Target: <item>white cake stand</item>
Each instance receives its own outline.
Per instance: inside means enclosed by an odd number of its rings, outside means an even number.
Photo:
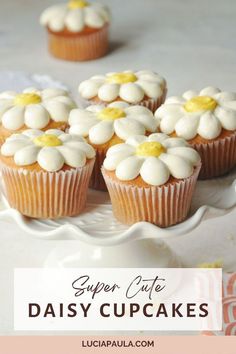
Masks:
[[[181,262],[166,244],[165,240],[187,234],[198,226],[204,220],[214,217],[221,216],[231,211],[236,206],[236,170],[227,176],[209,181],[198,181],[189,217],[186,221],[175,226],[163,229],[146,222],[141,222],[129,227],[121,224],[114,219],[108,193],[94,191],[90,190],[88,194],[88,202],[87,207],[83,214],[77,217],[65,218],[57,220],[42,220],[25,218],[17,211],[10,208],[2,195],[0,219],[10,219],[29,235],[45,240],[53,241],[54,248],[46,261],[46,265],[52,267],[161,267],[178,267]]]
[[[117,222],[113,216],[108,194],[103,192],[89,191],[87,208],[81,216],[56,220],[43,220],[29,219],[22,216],[18,211],[11,209],[2,195],[0,205],[0,219],[9,219],[32,237],[36,237],[45,240],[53,240],[53,250],[45,262],[45,266],[56,267],[174,267],[180,266],[181,262],[166,244],[165,240],[187,234],[206,219],[223,215],[231,211],[236,206],[236,170],[229,175],[223,178],[207,181],[199,181],[193,200],[192,207],[189,217],[185,222],[169,228],[163,229],[148,223],[142,222],[128,227]],[[0,90],[12,89],[20,90],[28,86],[47,87],[64,87],[63,85],[47,76],[34,75],[30,76],[24,73],[1,72],[0,77]]]

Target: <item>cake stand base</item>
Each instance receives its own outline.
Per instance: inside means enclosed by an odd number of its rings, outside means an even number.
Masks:
[[[102,268],[108,267],[131,268],[175,268],[181,266],[179,259],[168,246],[164,242],[148,239],[126,242],[119,245],[111,246],[100,246],[87,244],[79,241],[59,241],[57,245],[49,255],[45,263],[45,267],[49,267],[53,268],[57,267],[68,268]]]

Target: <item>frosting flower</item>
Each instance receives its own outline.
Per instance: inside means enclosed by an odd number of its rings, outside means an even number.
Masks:
[[[114,72],[103,75],[94,76],[87,80],[82,82],[79,86],[79,92],[84,99],[91,99],[96,97],[105,102],[111,102],[119,98],[129,103],[133,104],[141,102],[146,97],[155,99],[161,97],[166,89],[166,84],[165,79],[156,73],[148,70],[136,71],[138,72],[129,71],[119,72],[121,73]]]
[[[72,0],[65,4],[61,4],[52,6],[46,9],[42,14],[40,18],[40,23],[44,26],[48,26],[48,28],[55,32],[59,32],[64,30],[65,28],[72,32],[78,33],[82,31],[86,26],[97,29],[101,28],[110,21],[110,14],[109,10],[106,6],[99,4],[91,4],[84,0]]]
[[[174,97],[168,98],[162,106],[158,108],[155,114],[156,118],[160,120],[160,129],[163,133],[170,134],[174,132],[180,137],[182,137],[188,140],[193,139],[196,135],[200,135],[203,139],[216,139],[221,133],[222,129],[233,131],[236,129],[236,93],[221,92],[218,88],[208,87],[199,92],[191,90],[186,92],[180,97]]]
[[[187,178],[193,174],[194,166],[198,165],[200,161],[200,156],[194,149],[190,148],[186,141],[180,138],[173,138],[161,133],[155,133],[157,134],[152,134],[148,137],[144,136],[134,136],[129,138],[125,143],[116,145],[112,147],[108,150],[106,159],[104,161],[104,168],[109,171],[115,171],[116,177],[120,180],[126,181],[133,180],[140,175],[144,182],[150,185],[157,186],[165,184],[171,176],[178,179]]]
[[[1,148],[1,154],[6,157],[13,157],[16,165],[21,166],[26,166],[31,165],[37,162],[41,168],[49,172],[55,172],[62,169],[65,164],[73,168],[83,167],[86,163],[86,159],[92,159],[95,155],[95,150],[81,137],[68,134],[56,129],[52,129],[45,132],[39,130],[29,129],[20,134],[14,134],[8,138]]]
[[[99,105],[94,105],[90,106],[86,109],[76,109],[72,110],[69,117],[70,133],[81,135],[85,137],[89,137],[89,141],[93,144],[99,145],[107,142],[116,134],[120,139],[125,140],[132,135],[143,135],[147,132],[155,132],[158,125],[158,120],[155,118],[150,110],[141,106],[130,106],[124,102],[114,102],[106,107]]]
[[[16,92],[8,91],[0,94],[0,121],[3,127],[8,130],[17,131],[25,126],[32,129],[41,129],[46,128],[50,121],[51,120],[58,122],[67,122],[70,110],[76,107],[76,106],[72,99],[68,95],[66,91],[59,89],[53,89],[49,88],[41,91],[34,88],[24,89],[23,93],[17,94]]]

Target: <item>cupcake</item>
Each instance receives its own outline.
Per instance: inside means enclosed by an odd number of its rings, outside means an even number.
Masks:
[[[165,101],[167,90],[165,79],[156,73],[148,70],[136,71],[138,72],[129,71],[110,73],[103,75],[92,76],[89,80],[84,81],[80,84],[78,89],[81,96],[91,104],[102,104],[107,105],[112,102],[119,101],[123,101],[131,105],[139,105],[147,107],[153,112]]]
[[[5,139],[14,133],[19,133],[27,129],[38,129],[42,130],[55,129],[59,129],[64,131],[67,127],[69,112],[76,106],[65,90],[48,88],[40,91],[34,88],[24,89],[23,93],[18,93],[11,91],[4,92],[0,94],[0,146],[5,140]]]
[[[41,16],[40,23],[47,28],[49,48],[50,53],[57,58],[72,61],[83,61],[96,59],[105,55],[108,50],[108,33],[110,18],[110,14],[108,8],[103,5],[95,3],[90,3],[85,0],[72,0],[65,4],[54,5],[45,10]]]
[[[94,164],[95,151],[90,145],[85,142],[83,138],[65,133],[59,130],[52,129],[45,132],[38,130],[29,129],[20,134],[15,134],[8,138],[1,148],[0,161],[0,167],[4,184],[4,190],[10,206],[26,216],[36,218],[57,218],[77,215],[81,213],[85,206],[89,180]]]
[[[201,165],[199,154],[187,144],[185,140],[180,138],[173,138],[161,133],[156,133],[149,136],[134,136],[129,138],[125,143],[114,146],[109,149],[102,170],[103,175],[111,198],[114,216],[121,222],[130,225],[142,221],[150,222],[161,227],[168,227],[181,222],[186,219],[189,211],[192,198]]]
[[[156,111],[155,115],[160,123],[160,131],[170,135],[184,138],[198,151],[201,156],[202,162],[202,168],[200,174],[200,179],[207,179],[223,175],[235,167],[236,163],[236,93],[223,92],[216,88],[212,87],[207,87],[199,92],[191,90],[186,92],[180,97],[172,97],[167,99],[165,103]]]
[[[107,150],[114,145],[123,142],[133,135],[142,135],[149,134],[156,131],[158,126],[158,122],[151,111],[144,107],[140,106],[130,106],[124,102],[115,102],[105,107],[102,105],[94,105],[90,106],[86,109],[76,109],[72,110],[69,117],[70,133],[84,136],[95,149],[97,154],[94,170],[91,178],[90,187],[99,190],[107,190],[104,180],[101,173],[101,167],[105,158]]]

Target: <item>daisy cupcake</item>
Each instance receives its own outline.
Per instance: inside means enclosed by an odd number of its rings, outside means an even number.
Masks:
[[[40,23],[47,28],[49,48],[50,53],[57,58],[72,61],[83,61],[96,59],[105,55],[108,49],[108,32],[110,20],[110,13],[107,7],[103,5],[95,3],[91,3],[85,0],[71,0],[67,3],[51,6],[44,11],[40,18]]]
[[[135,71],[114,72],[103,75],[96,75],[85,81],[80,84],[78,89],[81,96],[92,104],[108,104],[115,101],[122,101],[132,105],[141,105],[147,107],[153,112],[165,101],[166,93],[167,91],[166,82],[164,78],[158,74],[149,70]]]
[[[43,90],[38,90],[34,88],[29,88],[18,94],[17,92],[11,91],[0,93],[0,145],[4,142],[6,138],[15,133],[19,133],[27,129],[38,129],[42,130],[55,129],[65,130],[67,127],[68,118],[71,110],[76,107],[76,105],[65,90],[48,88]]]
[[[202,159],[202,168],[200,174],[200,179],[207,179],[223,175],[235,167],[236,163],[236,93],[222,92],[218,88],[208,87],[199,92],[191,90],[186,92],[181,97],[171,97],[156,111],[155,116],[159,120],[161,132],[174,136],[185,138],[199,153]]]
[[[102,190],[107,190],[101,172],[101,168],[108,149],[114,145],[125,141],[131,136],[135,134],[142,135],[149,134],[156,131],[158,126],[158,120],[154,117],[152,112],[146,108],[141,106],[130,106],[124,102],[115,102],[105,107],[102,105],[94,105],[90,106],[86,109],[76,109],[72,110],[69,117],[70,133],[80,135],[86,138],[89,143],[94,147],[97,152],[97,155],[94,170],[91,179],[90,186],[95,189]]]
[[[152,134],[147,137],[141,135],[128,138],[125,143],[114,146],[109,149],[103,166],[102,171],[111,199],[115,217],[124,224],[132,224],[142,221],[146,221],[157,225],[161,227],[167,227],[182,222],[187,217],[196,183],[201,165],[199,154],[192,148],[187,143],[184,139],[178,138],[173,138],[161,133]]]
[[[1,148],[0,161],[0,167],[4,184],[5,193],[10,206],[26,216],[37,218],[58,218],[66,216],[71,216],[80,214],[85,207],[87,190],[94,163],[95,152],[93,148],[80,137],[67,134],[59,130],[49,130],[45,132],[38,130],[29,129],[20,134],[15,134],[8,138]]]

